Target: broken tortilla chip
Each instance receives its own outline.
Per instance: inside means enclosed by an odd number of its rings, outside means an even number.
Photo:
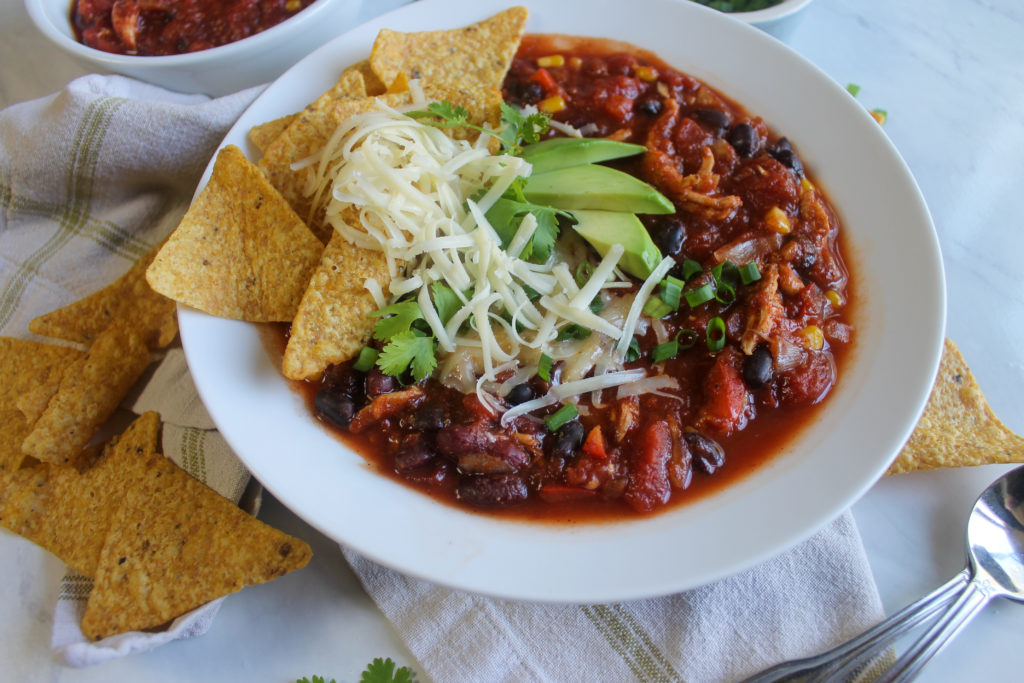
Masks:
[[[291,332],[284,355],[282,373],[290,379],[306,379],[316,377],[329,365],[339,363],[352,358],[370,338],[375,322],[368,314],[378,308],[372,296],[363,286],[367,278],[374,278],[385,291],[391,280],[384,252],[364,248],[351,244],[341,235],[336,233],[324,251],[321,261],[311,280],[292,325]]]
[[[937,379],[924,412],[909,440],[887,472],[891,474],[939,468],[1024,462],[1024,438],[1014,433],[1001,422],[988,404],[977,382],[955,344],[946,339]]]
[[[482,21],[462,28],[412,33],[402,33],[386,29],[380,30],[371,51],[370,66],[383,83],[391,83],[403,74],[410,79],[420,79],[428,99],[447,101],[467,109],[470,122],[476,125],[496,126],[500,119],[501,86],[523,34],[529,12],[523,7],[513,7]]]
[[[26,394],[30,392],[41,398],[43,407],[55,391],[66,368],[84,355],[82,351],[70,347],[48,344],[8,337],[0,337],[0,410],[7,409],[21,408],[20,402],[24,403]],[[32,423],[38,417],[38,413],[33,415],[27,415]]]
[[[21,445],[29,430],[30,424],[20,410],[0,409],[0,496],[2,496],[4,485],[14,472],[18,471],[24,459],[24,455],[21,450]]]
[[[291,114],[260,124],[254,126],[249,130],[248,137],[255,147],[263,153],[283,131],[294,121],[298,114]]]
[[[195,479],[160,454],[148,456],[145,478],[125,494],[111,520],[82,624],[82,632],[93,641],[118,633],[155,628],[190,610],[249,585],[263,583],[305,566],[312,555],[308,544],[264,524]]]
[[[22,447],[23,452],[41,461],[61,465],[76,462],[81,452],[110,416],[150,362],[150,351],[140,336],[122,323],[115,322],[98,336],[87,353],[67,368],[55,393],[23,442]]]
[[[81,474],[70,466],[43,464],[15,472],[8,480],[8,485],[0,494],[0,521],[5,527],[44,548],[85,576],[94,577],[108,529],[111,515],[128,490],[136,486],[144,477],[149,455],[157,452],[161,423],[158,413],[150,412],[142,415],[106,445],[100,458],[95,465]]]
[[[175,302],[152,290],[145,278],[146,270],[157,253],[158,246],[139,260],[118,280],[104,288],[67,306],[35,318],[29,324],[29,330],[34,333],[89,345],[113,320],[121,320],[133,326],[151,349],[163,348],[172,342],[177,333]]]
[[[257,169],[237,147],[229,145],[218,154],[210,180],[177,228],[157,254],[145,277],[154,290],[212,315],[254,322],[290,321],[294,316],[303,292],[322,250],[322,245]]]

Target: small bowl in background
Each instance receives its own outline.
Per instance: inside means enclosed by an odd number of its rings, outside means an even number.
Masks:
[[[812,0],[781,0],[783,1],[771,7],[759,10],[743,12],[722,12],[729,16],[756,27],[785,42],[789,40],[793,32],[803,19],[805,8],[810,4]]]
[[[40,31],[58,47],[96,71],[118,73],[180,92],[219,96],[274,80],[304,56],[354,25],[362,0],[317,0],[303,10],[279,24],[253,36],[231,43],[202,51],[170,56],[138,56],[114,54],[88,47],[75,39],[70,20],[71,0],[24,0],[27,12]]]

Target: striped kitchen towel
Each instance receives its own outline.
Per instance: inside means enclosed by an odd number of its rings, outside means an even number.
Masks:
[[[225,133],[258,92],[258,88],[215,100],[202,96],[176,94],[123,77],[94,75],[77,79],[53,96],[8,107],[0,112],[0,335],[51,342],[28,332],[28,323],[34,317],[70,303],[114,281],[172,230],[187,208],[202,172]],[[215,430],[193,387],[180,347],[171,346],[142,387],[122,405],[125,423],[135,414],[155,409],[164,418],[163,452],[198,479],[237,502],[251,478]],[[70,665],[83,666],[205,632],[217,611],[219,600],[182,617],[159,633],[127,633],[95,643],[86,640],[78,627],[92,581],[72,572],[61,581],[51,642],[56,654]]]

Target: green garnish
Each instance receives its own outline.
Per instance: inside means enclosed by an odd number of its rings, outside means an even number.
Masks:
[[[545,423],[549,431],[553,432],[558,430],[561,426],[575,418],[579,414],[577,409],[572,403],[568,403],[562,405],[557,411],[545,419]]]
[[[727,13],[756,11],[774,6],[780,3],[783,0],[692,0],[695,2]]]
[[[437,365],[435,354],[435,338],[417,330],[411,330],[394,335],[383,349],[377,359],[377,366],[386,374],[398,377],[410,369],[415,380],[419,381],[430,375]]]
[[[639,359],[640,355],[639,343],[636,337],[633,337],[630,342],[625,354],[625,362],[631,362]]]
[[[360,683],[415,683],[415,673],[407,666],[398,667],[391,658],[376,658],[366,666],[359,679]],[[323,676],[315,676],[297,679],[296,683],[336,683],[334,678],[327,681]]]
[[[553,366],[553,358],[546,354],[542,353],[538,363],[538,369],[537,373],[540,378],[545,381],[551,381],[551,370]]]
[[[524,116],[518,109],[505,103],[501,103],[502,122],[500,133],[468,122],[469,112],[463,107],[454,105],[448,101],[430,103],[425,110],[410,111],[406,115],[424,124],[443,129],[466,127],[494,137],[502,143],[502,152],[520,157],[522,150],[522,145],[539,141],[542,134],[548,130],[551,116],[543,111]]]
[[[685,328],[678,331],[675,337],[671,340],[652,349],[652,363],[657,363],[675,357],[680,351],[689,349],[693,346],[697,338],[697,334],[693,329]]]
[[[457,294],[448,286],[440,281],[436,281],[431,284],[431,293],[433,297],[433,302],[442,324],[446,324],[451,318],[462,306],[462,302]]]
[[[586,338],[590,336],[592,331],[577,324],[570,324],[562,329],[557,336],[557,341],[563,341],[571,339],[575,339],[577,340]]]
[[[360,351],[357,358],[353,364],[353,369],[362,372],[368,372],[374,365],[379,355],[377,350],[368,346],[364,346]]]
[[[857,97],[861,89],[861,85],[853,83],[849,83],[846,87],[847,92],[854,97]]]
[[[685,292],[684,296],[688,304],[691,308],[696,307],[715,298],[715,287],[711,284],[706,284],[699,287]]]
[[[424,318],[418,303],[412,299],[392,304],[369,314],[372,317],[380,317],[374,328],[373,338],[379,341],[387,341],[399,334],[410,330],[413,323]]]
[[[706,342],[708,350],[714,352],[720,351],[724,347],[726,339],[726,329],[723,319],[717,316],[708,321],[706,332]]]
[[[485,213],[486,218],[501,239],[503,248],[508,246],[526,215],[533,214],[537,221],[537,226],[531,238],[519,255],[521,259],[542,263],[548,259],[559,233],[558,224],[558,216],[570,216],[567,212],[550,207],[531,203],[522,198],[521,185],[518,181]]]
[[[741,281],[744,285],[748,285],[761,279],[761,275],[756,262],[751,262],[739,268],[739,274]]]
[[[691,259],[685,259],[682,264],[682,269],[683,279],[688,282],[695,276],[701,273],[703,270],[699,262]]]

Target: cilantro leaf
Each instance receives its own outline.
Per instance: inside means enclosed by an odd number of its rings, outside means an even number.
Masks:
[[[436,281],[431,284],[431,290],[434,305],[441,320],[442,324],[446,324],[451,318],[462,306],[462,302],[457,294],[449,287],[440,281]]]
[[[303,677],[302,679],[298,679],[295,683],[328,683],[324,677],[320,676],[314,675],[311,680],[309,677]],[[336,683],[335,679],[331,679],[329,683]]]
[[[411,669],[405,666],[396,668],[395,662],[389,658],[384,659],[376,658],[367,667],[362,674],[360,679],[360,683],[413,683],[415,677]]]
[[[408,112],[407,116],[420,121],[425,124],[444,129],[468,125],[468,111],[464,108],[445,101],[428,103],[427,109]]]
[[[548,130],[551,118],[550,114],[543,112],[538,112],[525,116],[521,111],[514,107],[502,102],[501,106],[502,120],[502,129],[499,137],[506,152],[515,155],[521,155],[523,144],[531,144],[539,141],[542,134]]]
[[[558,223],[558,215],[569,215],[564,211],[511,198],[506,196],[498,199],[485,215],[501,240],[504,249],[514,236],[526,214],[533,214],[537,220],[538,225],[531,239],[520,254],[520,258],[540,263],[546,261],[559,234]]]
[[[413,299],[392,304],[369,314],[372,317],[380,317],[374,328],[373,336],[376,340],[386,342],[401,333],[408,332],[415,321],[424,318],[418,303]]]
[[[394,376],[400,376],[411,368],[413,377],[416,381],[420,381],[432,373],[437,364],[435,353],[435,341],[433,337],[419,334],[413,330],[406,330],[391,337],[378,356],[377,363],[378,367],[386,374]]]

